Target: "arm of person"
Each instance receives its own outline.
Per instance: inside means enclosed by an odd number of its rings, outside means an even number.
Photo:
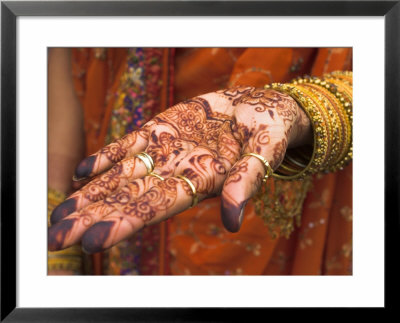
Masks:
[[[84,156],[85,145],[84,147],[83,112],[73,86],[73,79],[71,73],[71,53],[69,48],[50,48],[48,54],[48,161],[48,183],[50,188],[54,189],[67,194],[71,192],[71,178],[78,163]]]
[[[337,132],[330,128],[335,124],[322,102],[313,101],[306,105],[302,103],[309,93],[304,89],[303,96],[298,97],[286,89],[259,89],[248,87],[237,87],[202,95],[178,104],[158,115],[137,131],[130,133],[83,160],[76,169],[76,177],[91,177],[91,182],[72,195],[54,210],[51,219],[53,225],[49,230],[49,250],[57,250],[65,248],[82,240],[82,247],[89,253],[97,252],[110,247],[146,226],[165,220],[207,198],[221,195],[221,217],[225,228],[232,232],[239,231],[242,220],[243,210],[247,202],[259,189],[264,179],[278,170],[285,158],[288,146],[292,149],[312,143],[316,146],[309,162],[299,173],[317,172],[332,162],[341,162],[349,147],[340,131],[349,139],[348,132],[342,132],[342,126],[338,126]],[[323,141],[320,148],[317,144],[316,135]],[[324,114],[325,119],[320,119],[318,113]]]

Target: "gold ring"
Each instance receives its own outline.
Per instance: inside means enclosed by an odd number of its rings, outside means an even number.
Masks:
[[[148,154],[144,152],[140,152],[142,153],[135,154],[134,156],[142,160],[145,165],[147,169],[147,173],[150,174],[154,169],[154,163],[152,157]]]
[[[164,178],[161,176],[153,172],[148,173],[148,176],[152,176],[157,178],[163,181],[164,181]]]
[[[196,206],[198,203],[198,197],[196,189],[192,182],[186,177],[182,175],[175,176],[185,181],[189,186],[192,191],[193,195],[193,198],[191,206],[192,207]]]
[[[266,175],[264,177],[263,182],[266,182],[267,178],[273,174],[273,170],[267,160],[263,157],[262,156],[255,153],[246,153],[241,156],[241,157],[250,156],[256,157],[258,159],[262,162],[264,167],[266,171]]]

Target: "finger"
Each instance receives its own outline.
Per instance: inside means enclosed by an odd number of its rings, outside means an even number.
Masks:
[[[244,209],[247,202],[258,190],[266,173],[266,168],[262,161],[253,156],[246,156],[236,162],[224,184],[221,196],[221,217],[224,225],[228,231],[235,232],[239,231],[243,218]],[[262,124],[250,131],[247,127],[242,126],[240,130],[244,141],[243,153],[254,153],[263,157],[268,162],[272,169],[276,169],[283,159],[287,146],[287,140],[285,130],[281,124],[273,125],[266,125]],[[283,133],[285,133],[285,137],[281,138]]]
[[[191,181],[200,196],[198,197],[205,197],[214,196],[220,193],[222,188],[222,185],[227,174],[227,168],[231,166],[227,160],[222,160],[218,153],[204,146],[198,146],[179,163],[175,171],[175,175],[182,175],[186,177]]]
[[[233,134],[229,131],[225,131],[221,133],[218,139],[217,148],[218,154],[226,169],[230,169],[234,163],[238,160],[238,156],[240,155],[241,146],[239,142],[234,138]]]
[[[189,207],[192,202],[193,194],[187,183],[181,179],[171,177],[163,181],[159,180],[152,180],[156,184],[137,199],[127,199],[123,197],[118,193],[113,196],[114,201],[107,199],[112,207],[117,211],[106,216],[99,222],[88,229],[82,238],[82,248],[88,253],[93,253],[101,251],[108,248],[129,237],[145,226],[157,223],[167,219],[172,216],[181,212]]]
[[[114,164],[125,158],[133,155],[142,151],[146,148],[148,141],[148,133],[151,125],[149,122],[141,129],[128,134],[103,148],[96,153],[84,159],[77,167],[75,171],[75,177],[78,179],[84,178],[96,175],[110,168]]]
[[[222,189],[221,200],[221,219],[226,229],[231,232],[235,232],[239,231],[243,219],[244,209],[248,201],[258,190],[261,185],[263,178],[265,174],[265,170],[261,162],[257,158],[246,156],[239,160],[231,169]]]
[[[87,208],[71,214],[61,221],[49,227],[48,232],[48,249],[51,251],[61,250],[79,242],[82,235],[90,226],[99,221],[101,217],[114,211],[114,210],[100,201],[87,207]]]
[[[53,225],[70,214],[81,209],[86,206],[92,203],[103,199],[115,191],[124,186],[129,182],[137,178],[145,176],[148,170],[142,160],[136,157],[132,157],[124,160],[116,164],[108,171],[98,176],[82,188],[70,196],[62,203],[55,208],[50,216],[50,220]]]
[[[87,230],[108,215],[114,214],[118,215],[119,211],[116,208],[117,205],[124,205],[138,198],[153,187],[160,180],[154,177],[148,176],[147,177],[133,181],[122,188],[117,192],[108,197],[103,201],[96,202],[76,212],[72,213],[60,221],[50,227],[48,233],[48,246],[51,251],[63,249],[68,247],[78,242],[86,231]]]

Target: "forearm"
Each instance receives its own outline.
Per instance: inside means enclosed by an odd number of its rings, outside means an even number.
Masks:
[[[83,158],[84,150],[83,112],[75,92],[72,79],[70,49],[61,48],[53,48],[49,50],[48,71],[48,180],[49,187],[67,193],[71,187],[71,178],[74,170],[78,162]]]

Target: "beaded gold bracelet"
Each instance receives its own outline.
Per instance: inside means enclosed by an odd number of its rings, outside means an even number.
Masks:
[[[349,129],[341,110],[342,108],[338,99],[325,89],[309,83],[303,83],[302,86],[306,88],[314,95],[320,100],[321,104],[328,114],[330,121],[330,125],[332,132],[332,145],[328,162],[325,166],[326,169],[330,169],[334,165],[340,160],[344,150],[345,150],[345,146],[348,141]]]
[[[323,80],[313,77],[300,78],[295,80],[288,84],[275,83],[265,86],[266,89],[272,89],[283,92],[291,96],[303,109],[310,119],[314,135],[314,142],[312,152],[305,152],[304,147],[288,150],[281,164],[273,175],[276,178],[289,180],[303,178],[308,175],[320,172],[328,172],[343,168],[352,158],[352,72],[337,72],[325,75],[328,80]]]
[[[325,74],[325,81],[318,80],[317,78],[312,78],[310,82],[318,83],[323,86],[336,96],[339,100],[343,108],[343,113],[345,117],[345,122],[347,126],[348,130],[348,137],[345,142],[346,146],[345,150],[344,155],[341,161],[336,164],[330,171],[335,171],[341,169],[349,163],[352,159],[352,153],[353,149],[352,144],[352,78],[352,72],[344,72],[338,71],[330,74]]]
[[[313,91],[313,89],[308,87],[303,84],[297,84],[296,87],[305,95],[315,102],[316,107],[324,117],[327,128],[327,135],[326,139],[327,145],[327,149],[322,163],[319,169],[327,169],[332,158],[332,155],[335,155],[337,152],[337,135],[333,128],[333,124],[332,119],[330,114],[332,107],[326,102],[324,97],[318,92]]]
[[[274,84],[264,86],[267,90],[268,88],[283,92],[291,96],[304,110],[311,121],[311,125],[313,129],[314,137],[313,149],[311,155],[306,163],[306,167],[302,168],[296,167],[285,158],[279,168],[274,172],[273,177],[281,179],[299,179],[304,178],[308,175],[318,172],[323,164],[327,154],[328,148],[327,140],[329,129],[326,118],[321,111],[312,100],[297,88],[291,84],[287,84],[273,83]],[[303,160],[301,164],[305,164]],[[292,165],[291,169],[288,165]]]

